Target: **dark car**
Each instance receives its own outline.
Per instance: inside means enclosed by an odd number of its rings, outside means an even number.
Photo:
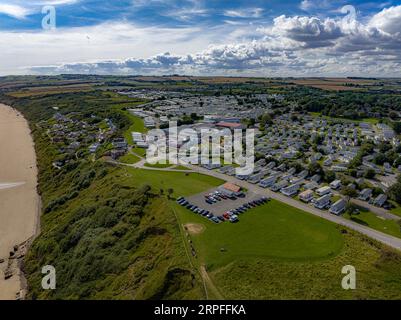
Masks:
[[[209,214],[208,213],[206,217],[209,219],[212,219],[210,218],[214,217],[214,215],[210,213]]]
[[[210,220],[217,224],[221,222],[217,217],[212,217]]]
[[[225,218],[222,216],[217,216],[218,219],[223,222],[225,221]]]

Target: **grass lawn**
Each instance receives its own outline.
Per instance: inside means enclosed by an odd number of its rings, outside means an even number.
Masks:
[[[160,163],[153,164],[145,163],[144,165],[145,167],[154,168],[168,168],[172,167],[172,165],[168,163],[164,164],[158,164]]]
[[[146,149],[137,147],[133,147],[132,150],[135,153],[143,157],[147,156],[146,155]]]
[[[214,187],[224,184],[225,181],[208,176],[195,173],[168,172],[144,170],[132,168],[125,168],[130,175],[130,176],[126,181],[126,183],[135,186],[146,184],[152,186],[155,190],[172,188],[174,191],[174,196],[186,196],[199,193]]]
[[[173,169],[178,170],[190,170],[190,169],[184,166],[180,165],[177,166]]]
[[[401,238],[401,227],[396,221],[392,220],[386,220],[382,219],[371,212],[367,211],[363,211],[361,210],[360,214],[351,216],[347,213],[343,215],[345,218],[379,231],[396,237]]]
[[[240,216],[240,222],[236,224],[226,223],[216,225],[204,219],[181,207],[176,208],[184,222],[195,221],[204,224],[206,228],[202,234],[192,237],[204,262],[210,270],[223,266],[238,259],[250,257],[263,257],[288,260],[307,261],[332,257],[339,253],[343,245],[341,233],[337,230],[334,224],[305,213],[280,202],[272,200],[264,206],[255,208]],[[221,252],[222,247],[225,251]]]
[[[123,163],[132,164],[136,163],[140,161],[140,158],[135,155],[128,153],[119,159],[119,161]]]
[[[396,207],[390,210],[390,212],[396,215],[401,217],[401,207],[396,204],[395,202],[391,202],[392,204],[396,206]]]
[[[194,261],[199,265],[205,264],[210,277],[220,293],[225,299],[400,299],[401,273],[399,266],[401,256],[357,233],[276,201],[271,201],[269,204],[249,211],[241,216],[238,224],[227,223],[216,225],[174,203],[172,205],[178,214],[182,223],[198,223],[205,227],[203,233],[190,236],[199,257]],[[343,290],[341,286],[342,275],[341,270],[344,265],[353,265],[357,271],[357,290]]]
[[[130,145],[134,145],[131,133],[134,132],[138,132],[145,133],[149,130],[144,126],[144,121],[139,117],[133,115],[127,111],[122,111],[130,120],[132,124],[131,125],[128,130],[124,133],[124,137]]]

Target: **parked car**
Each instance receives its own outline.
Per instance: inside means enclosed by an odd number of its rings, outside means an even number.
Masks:
[[[212,217],[211,220],[212,221],[217,224],[221,222],[220,219],[219,219],[216,217]]]
[[[235,223],[239,221],[238,216],[234,215],[232,215],[229,220],[231,223]]]

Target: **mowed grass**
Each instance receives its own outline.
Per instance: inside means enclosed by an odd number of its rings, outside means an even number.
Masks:
[[[221,267],[239,259],[260,257],[291,261],[310,261],[334,257],[340,252],[343,245],[342,235],[334,224],[272,199],[268,204],[252,209],[240,216],[240,222],[235,224],[227,222],[218,225],[214,224],[184,208],[175,205],[176,209],[184,223],[194,222],[203,224],[206,228],[203,233],[192,237],[198,250],[203,263],[211,270]]]
[[[155,171],[131,168],[126,168],[129,177],[125,181],[125,183],[135,186],[148,184],[157,191],[161,189],[166,190],[170,188],[174,190],[173,196],[177,197],[180,196],[187,196],[199,193],[214,187],[224,184],[225,181],[212,177],[195,173]]]
[[[140,158],[134,154],[128,153],[120,158],[119,161],[123,163],[130,164],[134,164],[140,161]]]
[[[226,299],[397,299],[401,299],[401,267],[401,255],[356,232],[329,222],[276,201],[272,201],[265,206],[251,210],[240,216],[240,222],[234,225],[229,223],[215,225],[203,218],[175,204],[171,205],[178,213],[182,223],[198,223],[205,226],[204,233],[190,236],[198,253],[197,265],[205,264],[210,277],[220,293]],[[344,290],[341,285],[343,277],[342,268],[347,265],[355,266],[357,273],[357,290]]]
[[[347,213],[342,215],[347,219],[351,220],[360,224],[382,232],[396,237],[401,238],[401,225],[397,221],[391,220],[386,220],[379,217],[373,213],[368,211],[362,211],[362,209],[358,215],[352,215],[352,216]]]

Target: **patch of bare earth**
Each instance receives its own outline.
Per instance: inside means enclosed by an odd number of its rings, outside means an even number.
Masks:
[[[184,225],[184,229],[188,231],[188,233],[193,235],[200,234],[204,231],[204,226],[201,224],[189,223]]]

